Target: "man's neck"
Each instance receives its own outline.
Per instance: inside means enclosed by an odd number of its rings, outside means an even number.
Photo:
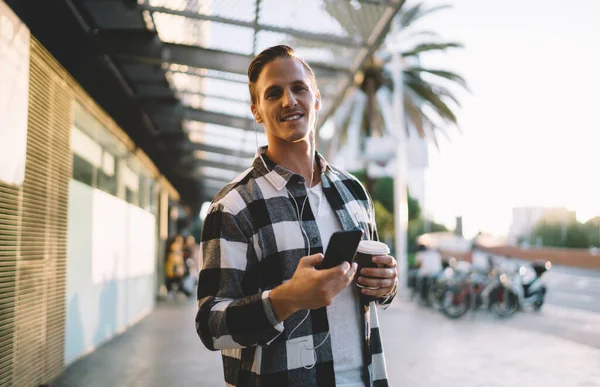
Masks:
[[[268,147],[266,154],[269,159],[278,164],[295,173],[304,177],[307,185],[314,186],[320,182],[320,168],[316,165],[315,152],[315,146],[314,137],[305,141],[290,143],[281,141],[271,142]],[[312,185],[311,182],[311,173],[312,175]]]

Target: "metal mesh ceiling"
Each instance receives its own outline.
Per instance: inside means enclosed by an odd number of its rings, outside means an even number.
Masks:
[[[266,48],[278,44],[288,44],[310,63],[315,72],[325,107],[320,116],[320,125],[332,114],[353,82],[354,76],[382,38],[389,24],[404,0],[137,0],[137,18],[133,17],[130,6],[119,20],[118,26],[122,32],[128,16],[132,25],[145,24],[145,31],[137,35],[116,34],[99,42],[107,54],[117,59],[138,97],[147,107],[148,113],[161,136],[180,135],[181,140],[170,144],[179,155],[189,177],[198,180],[204,185],[205,199],[210,198],[228,179],[247,167],[257,146],[249,106],[246,70],[254,55]],[[123,12],[122,0],[81,0],[95,20],[111,20],[107,12],[112,2],[115,12]],[[101,29],[111,31],[111,23],[97,24]],[[265,135],[259,134],[259,144],[266,144]],[[163,82],[159,82],[159,69],[162,73]],[[148,33],[156,38],[149,40]]]

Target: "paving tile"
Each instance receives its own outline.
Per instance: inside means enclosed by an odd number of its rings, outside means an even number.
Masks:
[[[468,315],[460,320],[449,320],[438,312],[399,299],[388,310],[379,312],[391,387],[503,387],[526,386],[565,387],[600,387],[600,348],[585,344],[587,334],[592,338],[595,331],[587,326],[597,326],[594,319],[576,313],[568,314],[563,321],[556,310],[532,317],[517,317],[512,320],[499,320],[486,313]],[[154,312],[126,332],[72,365],[51,386],[124,386],[128,387],[181,386],[224,386],[220,353],[206,350],[197,336],[194,328],[195,302],[160,303]],[[560,332],[568,328],[564,324],[581,324],[577,334],[570,333],[561,337]],[[597,341],[589,340],[594,346]]]

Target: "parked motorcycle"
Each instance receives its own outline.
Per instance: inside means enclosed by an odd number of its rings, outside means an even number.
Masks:
[[[488,273],[483,273],[476,271],[460,276],[446,289],[441,306],[445,315],[451,318],[458,318],[464,315],[469,309],[474,310],[480,308],[487,308],[498,303],[502,296],[502,285],[500,281],[500,275],[494,269]]]
[[[507,317],[515,313],[517,310],[531,307],[534,311],[539,311],[544,304],[547,288],[542,279],[543,274],[551,268],[551,261],[539,261],[528,265],[521,265],[518,270],[510,275],[505,275],[501,278],[502,286],[502,293],[497,303],[491,304],[491,309],[498,315],[502,317]]]
[[[429,275],[420,275],[418,269],[409,270],[408,275],[408,286],[410,293],[411,300],[416,300],[421,306],[437,306],[441,300],[442,293],[445,289],[445,280],[453,275],[453,270],[451,266],[451,262],[456,262],[455,257],[448,260],[442,260],[442,270],[437,273]]]

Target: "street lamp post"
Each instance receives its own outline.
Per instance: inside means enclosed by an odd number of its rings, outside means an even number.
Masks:
[[[392,100],[392,113],[393,127],[398,141],[396,154],[397,162],[396,174],[394,182],[394,210],[396,259],[398,263],[399,284],[402,289],[405,289],[407,285],[407,273],[408,269],[407,256],[407,238],[408,216],[407,187],[407,140],[404,116],[403,61],[401,56],[400,33],[401,30],[400,19],[397,15],[392,23],[392,27],[390,33],[390,43],[388,49],[392,57],[391,64],[394,84]]]

